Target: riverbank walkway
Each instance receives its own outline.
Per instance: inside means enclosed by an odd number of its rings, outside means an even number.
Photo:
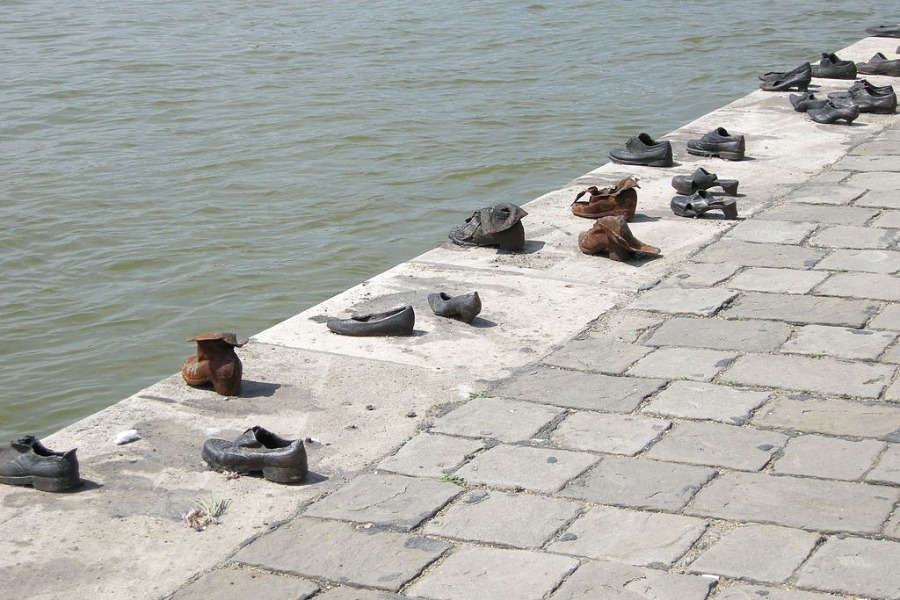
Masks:
[[[787,94],[756,91],[665,136],[675,148],[676,166],[667,170],[608,164],[525,206],[526,250],[521,255],[443,245],[257,335],[239,352],[245,366],[242,396],[231,398],[184,386],[177,374],[44,440],[53,449],[78,448],[85,488],[74,494],[51,494],[0,485],[0,587],[3,597],[324,600],[432,599],[821,600],[829,597],[900,599],[900,281],[900,115],[862,115],[852,126],[816,124],[791,108]],[[592,224],[568,212],[576,191],[633,174],[642,178],[634,235],[663,250],[661,258],[620,263],[579,253],[575,239]],[[232,479],[205,468],[199,450],[206,437],[232,438],[255,424],[284,436],[309,438],[310,482],[286,487],[250,475]],[[739,220],[677,218],[669,209],[672,175],[692,173],[699,166],[740,182]],[[410,338],[347,338],[328,333],[321,318],[387,308],[412,303],[419,319]],[[684,143],[719,126],[747,137],[747,159],[736,163],[689,156]],[[427,309],[428,292],[464,293],[478,289],[485,308],[473,325],[437,318]],[[218,522],[198,532],[180,522],[199,499],[229,501]],[[879,50],[892,57],[899,40],[869,37],[838,53],[863,62]],[[847,81],[813,80],[816,95],[848,88]],[[142,439],[117,447],[116,433],[136,428]],[[870,77],[874,84],[898,83],[890,77]],[[762,71],[795,65],[760,65]]]

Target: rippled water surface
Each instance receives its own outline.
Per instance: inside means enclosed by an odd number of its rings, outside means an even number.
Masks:
[[[697,0],[519,2],[508,0],[431,3],[391,0],[350,0],[332,3],[216,0],[113,2],[0,1],[0,266],[3,284],[0,299],[0,440],[31,432],[40,436],[103,408],[176,371],[193,346],[184,340],[207,329],[226,329],[246,337],[444,241],[448,228],[481,206],[503,200],[522,204],[604,163],[608,150],[641,130],[659,136],[754,89],[756,72],[791,67],[859,40],[868,25],[900,22],[895,2],[831,0],[717,2]]]

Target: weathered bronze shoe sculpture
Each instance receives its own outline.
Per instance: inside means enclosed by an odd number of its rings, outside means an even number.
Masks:
[[[848,125],[852,123],[860,114],[860,110],[859,106],[852,104],[837,105],[831,101],[827,101],[824,107],[807,110],[807,114],[814,122],[825,124],[832,124],[840,120],[845,120]]]
[[[812,76],[819,78],[842,79],[855,79],[857,75],[857,68],[855,62],[848,60],[841,60],[835,53],[822,53],[822,57],[820,61],[817,65],[811,65],[812,72]]]
[[[656,141],[648,133],[640,133],[639,135],[628,139],[623,148],[616,148],[609,152],[609,158],[616,163],[660,167],[670,167],[674,164],[671,144],[668,140]]]
[[[594,185],[578,193],[571,206],[572,213],[577,216],[587,218],[601,218],[605,216],[624,216],[628,221],[633,218],[636,210],[637,200],[637,191],[633,188],[639,188],[637,176],[629,176],[620,180],[613,185],[599,189]],[[589,195],[587,201],[578,201],[585,194]]]
[[[262,472],[265,479],[279,483],[293,483],[302,481],[308,476],[308,459],[302,440],[287,440],[259,426],[253,426],[233,441],[218,439],[207,439],[203,446],[202,457],[212,469],[242,473]]]
[[[867,62],[856,63],[857,73],[868,75],[884,75],[896,77],[900,75],[900,59],[888,59],[883,53],[878,52]]]
[[[880,37],[891,37],[900,38],[900,24],[896,25],[879,25],[866,28],[865,32],[871,36]]]
[[[182,364],[182,376],[187,385],[198,386],[211,383],[216,393],[225,396],[237,396],[240,391],[242,372],[242,364],[235,351],[235,347],[242,347],[245,342],[239,342],[234,333],[220,332],[212,332],[193,337],[187,341],[197,342],[197,354],[186,358]]]
[[[687,195],[691,195],[699,190],[706,190],[712,187],[719,186],[723,189],[726,194],[732,195],[736,195],[738,189],[739,181],[732,179],[719,179],[715,173],[711,173],[701,167],[694,171],[693,175],[687,176],[682,175],[673,177],[671,182],[673,187],[680,194]]]
[[[331,319],[326,322],[327,328],[337,334],[348,336],[363,337],[390,336],[407,336],[412,334],[415,322],[415,314],[412,305],[406,305],[386,312],[355,315],[348,319]]]
[[[497,246],[502,250],[518,251],[523,250],[525,243],[525,232],[521,221],[528,213],[518,206],[508,203],[500,203],[494,206],[484,208],[477,211],[462,224],[451,229],[449,237],[453,243],[464,246]]]
[[[75,449],[64,452],[53,451],[44,446],[34,436],[26,436],[10,443],[10,447],[0,450],[0,483],[11,485],[30,485],[38,490],[50,492],[64,492],[80,486],[79,467]]]
[[[608,216],[597,220],[591,229],[580,234],[578,240],[579,248],[584,254],[594,255],[606,250],[610,259],[618,261],[627,261],[636,253],[648,255],[656,255],[660,254],[660,249],[641,242],[635,238],[623,216]]]
[[[689,154],[701,156],[718,157],[734,161],[743,160],[745,153],[745,140],[743,135],[732,135],[723,127],[718,127],[700,138],[689,140],[686,145]]]
[[[676,215],[686,217],[700,217],[707,212],[711,210],[721,210],[726,219],[737,219],[738,215],[736,200],[732,199],[720,199],[709,195],[706,191],[700,190],[689,196],[678,195],[673,197],[670,204],[671,208]]]
[[[467,323],[471,323],[480,312],[482,308],[482,304],[477,291],[471,293],[452,297],[443,292],[428,294],[428,303],[434,313],[439,316],[455,319]]]
[[[802,94],[790,94],[789,99],[795,111],[800,112],[805,112],[811,109],[821,108],[826,104],[827,100],[823,99],[817,99],[812,92],[805,92]]]
[[[811,82],[812,74],[812,68],[809,62],[803,64],[791,71],[784,73],[772,72],[759,76],[762,81],[760,88],[765,91],[786,91],[796,88],[800,91],[806,91]]]

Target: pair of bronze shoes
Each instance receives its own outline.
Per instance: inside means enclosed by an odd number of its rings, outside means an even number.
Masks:
[[[592,228],[580,234],[578,240],[579,249],[586,254],[594,255],[606,251],[610,259],[623,262],[629,260],[634,254],[651,255],[660,255],[660,249],[641,242],[634,236],[629,227],[624,216],[607,216],[596,220]]]
[[[235,347],[242,347],[247,340],[238,341],[234,333],[222,332],[212,332],[195,336],[189,340],[197,343],[197,354],[189,357],[183,361],[181,372],[184,380],[189,386],[199,386],[211,383],[217,394],[225,396],[234,396],[239,395],[242,375],[242,364],[235,351]]]
[[[639,188],[637,176],[628,176],[618,181],[614,185],[602,188],[592,186],[578,193],[571,205],[571,210],[573,214],[580,217],[597,219],[608,216],[623,216],[627,220],[631,220],[635,215],[638,197],[635,188]],[[588,194],[587,201],[579,199]]]

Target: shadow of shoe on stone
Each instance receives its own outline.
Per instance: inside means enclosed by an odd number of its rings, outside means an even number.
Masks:
[[[473,327],[480,328],[491,328],[497,326],[497,323],[487,319],[480,317],[475,317],[469,325]]]
[[[248,380],[242,380],[240,397],[247,398],[272,397],[279,388],[282,387],[281,384]]]
[[[540,240],[526,240],[523,250],[515,251],[500,249],[496,250],[498,255],[516,255],[531,254],[537,252],[545,246],[545,242]]]
[[[659,221],[661,217],[654,216],[650,216],[642,213],[638,213],[629,221],[633,223],[655,222]]]

